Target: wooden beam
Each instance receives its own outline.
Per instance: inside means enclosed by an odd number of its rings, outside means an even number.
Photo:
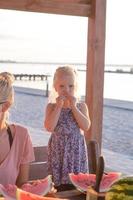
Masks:
[[[91,127],[89,131],[87,132],[86,137],[88,141],[91,137],[91,139],[96,140],[101,148],[102,128],[103,106],[103,96],[104,74],[104,68],[105,62],[104,64],[105,48],[105,32],[106,10],[106,0],[93,0],[92,3],[92,17],[89,18],[88,27],[88,42],[87,63],[86,84],[86,101],[89,108],[91,121]]]
[[[26,11],[39,12],[57,14],[69,15],[80,16],[85,16],[87,17],[91,15],[91,7],[90,0],[86,1],[88,0],[0,0],[0,8],[3,9],[8,9]]]

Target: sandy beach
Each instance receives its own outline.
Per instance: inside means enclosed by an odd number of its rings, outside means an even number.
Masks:
[[[129,102],[121,101],[117,100],[105,99],[104,103],[103,122],[103,137],[102,152],[105,157],[106,167],[116,171],[120,171],[125,174],[133,174],[133,134],[133,102]],[[10,121],[17,123],[22,124],[27,127],[31,136],[32,140],[34,146],[40,146],[47,145],[50,134],[44,129],[43,124],[44,117],[45,113],[45,109],[47,104],[48,99],[45,97],[44,92],[40,90],[40,91],[15,87],[15,105],[11,108],[10,117]]]

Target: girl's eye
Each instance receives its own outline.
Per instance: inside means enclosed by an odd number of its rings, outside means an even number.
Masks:
[[[60,85],[60,88],[63,88],[64,86],[65,85]]]

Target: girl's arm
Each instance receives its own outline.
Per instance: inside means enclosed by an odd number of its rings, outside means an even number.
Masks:
[[[44,127],[49,131],[51,132],[54,131],[55,128],[58,122],[59,117],[61,112],[61,110],[64,104],[64,101],[66,97],[64,96],[58,96],[56,99],[56,103],[54,104],[48,104],[47,108],[46,109],[46,114],[44,123]]]
[[[29,164],[21,164],[20,167],[20,169],[18,177],[16,183],[17,186],[20,187],[25,183],[28,181],[29,177]]]
[[[87,131],[90,127],[91,123],[90,121],[88,109],[86,104],[85,103],[81,103],[80,106],[80,111],[79,108],[75,105],[77,104],[71,104],[72,111],[75,118],[79,126],[83,131]]]
[[[48,104],[47,108],[46,109],[46,114],[44,123],[44,127],[50,132],[54,131],[54,130],[56,126],[60,115],[61,109],[61,107],[56,104]]]

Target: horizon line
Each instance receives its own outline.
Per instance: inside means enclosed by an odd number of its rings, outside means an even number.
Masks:
[[[46,61],[41,62],[35,61],[20,61],[6,60],[0,60],[0,63],[9,63],[24,64],[55,64],[60,65],[60,64],[64,65],[62,64],[67,65],[65,64],[72,65],[88,65],[86,63],[72,62],[50,62],[48,61],[44,62]],[[105,62],[105,66],[115,67],[119,66],[128,67],[133,67],[133,64],[106,64]]]

